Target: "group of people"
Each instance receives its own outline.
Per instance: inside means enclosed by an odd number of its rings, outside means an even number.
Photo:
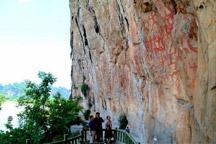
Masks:
[[[104,121],[102,117],[100,117],[100,113],[98,112],[96,112],[95,116],[91,115],[90,114],[89,129],[90,127],[91,142],[93,143],[102,141],[103,137],[103,129],[102,124]],[[113,137],[112,128],[112,124],[111,117],[109,116],[106,117],[105,128],[105,139],[107,143],[110,143],[112,141]]]

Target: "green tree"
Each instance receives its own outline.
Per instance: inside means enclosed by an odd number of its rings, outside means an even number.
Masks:
[[[54,99],[50,102],[49,107],[50,116],[49,114],[49,120],[50,132],[53,134],[49,134],[47,135],[52,135],[52,137],[54,137],[58,135],[61,135],[68,132],[68,129],[70,125],[76,124],[80,124],[82,121],[79,115],[79,114],[82,109],[82,108],[79,104],[79,99],[69,100],[67,100],[61,97],[60,93],[57,93],[54,97]]]
[[[54,137],[68,133],[68,129],[70,125],[80,123],[81,121],[79,114],[83,108],[79,104],[79,99],[67,100],[62,97],[60,93],[57,93],[53,98],[51,95],[51,88],[52,84],[57,80],[53,75],[49,73],[39,72],[38,76],[41,80],[40,85],[30,81],[26,81],[26,86],[24,95],[20,97],[18,101],[19,105],[24,107],[24,111],[19,114],[20,124],[19,128],[13,128],[11,124],[12,119],[8,119],[8,123],[6,125],[8,129],[6,132],[0,132],[0,140],[3,144],[4,142],[9,143],[25,143],[28,138],[32,143],[36,144],[41,143],[52,141]]]
[[[30,81],[27,81],[26,84],[25,95],[20,97],[18,101],[20,106],[24,106],[24,111],[20,114],[19,115],[21,122],[21,128],[25,129],[27,132],[30,138],[32,139],[33,143],[40,143],[41,140],[44,139],[44,134],[48,133],[48,129],[49,108],[48,108],[51,89],[51,85],[55,82],[56,78],[51,74],[49,73],[39,72],[38,76],[41,80],[41,82],[39,85]]]
[[[6,132],[0,131],[0,143],[3,144],[20,144],[25,143],[25,142],[27,138],[26,136],[28,135],[25,134],[25,130],[24,130],[20,128],[13,128],[12,121],[13,120],[12,116],[9,116],[8,119],[7,123],[5,125],[7,129]]]

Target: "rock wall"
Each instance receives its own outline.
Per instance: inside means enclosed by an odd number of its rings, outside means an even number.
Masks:
[[[198,22],[199,31],[198,36],[199,36],[198,43],[199,47],[198,52],[198,64],[196,84],[196,89],[194,92],[194,96],[193,101],[194,107],[193,124],[192,122],[193,129],[192,133],[195,135],[191,141],[195,141],[199,140],[200,143],[216,143],[216,38],[216,14],[215,16],[216,10],[216,0],[211,0],[201,1],[194,0],[194,4],[196,11]]]
[[[216,51],[215,38],[216,32],[215,19],[216,4],[216,0],[196,0],[192,1],[188,0],[70,0],[71,20],[71,53],[72,65],[71,70],[72,92],[72,96],[82,95],[80,88],[83,83],[87,83],[90,89],[85,97],[86,101],[93,104],[91,108],[92,112],[97,111],[101,112],[102,116],[111,115],[115,125],[120,114],[126,114],[131,128],[132,134],[142,143],[212,143],[216,142],[216,91]]]

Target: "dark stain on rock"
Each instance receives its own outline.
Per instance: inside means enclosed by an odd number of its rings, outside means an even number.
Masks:
[[[177,12],[177,8],[176,10],[177,5],[175,1],[176,0],[171,0],[171,3],[174,9],[175,15]]]
[[[153,11],[154,7],[153,9],[153,2],[145,2],[144,5],[145,7],[144,12],[146,13],[152,11]]]
[[[128,31],[129,29],[129,23],[127,18],[125,16],[125,20],[127,25]]]
[[[95,28],[95,32],[98,33],[100,33],[100,28],[97,22],[94,27]]]
[[[199,5],[199,9],[201,9],[205,8],[205,3],[203,2]]]
[[[216,85],[212,87],[211,90],[215,90],[216,89]]]
[[[89,45],[88,44],[87,36],[85,27],[84,26],[83,24],[83,33],[85,46]]]
[[[147,2],[143,2],[143,0],[134,0],[134,4],[136,8],[137,9],[141,12],[146,13],[156,10],[156,8],[152,0],[151,0]]]

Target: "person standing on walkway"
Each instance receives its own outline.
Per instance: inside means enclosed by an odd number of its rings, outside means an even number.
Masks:
[[[112,124],[111,117],[109,116],[107,116],[107,120],[105,126],[105,138],[107,142],[107,143],[111,143],[112,139],[113,139],[112,128]]]
[[[98,112],[96,112],[96,117],[95,115],[94,121],[96,129],[96,132],[97,142],[100,142],[102,139],[103,132],[102,129],[102,123],[105,121],[100,117],[100,113]]]
[[[96,139],[96,127],[94,121],[94,116],[92,115],[90,115],[89,119],[90,119],[89,123],[90,133],[90,143],[94,143]]]
[[[130,133],[130,129],[128,124],[125,129],[126,131],[126,132]]]

